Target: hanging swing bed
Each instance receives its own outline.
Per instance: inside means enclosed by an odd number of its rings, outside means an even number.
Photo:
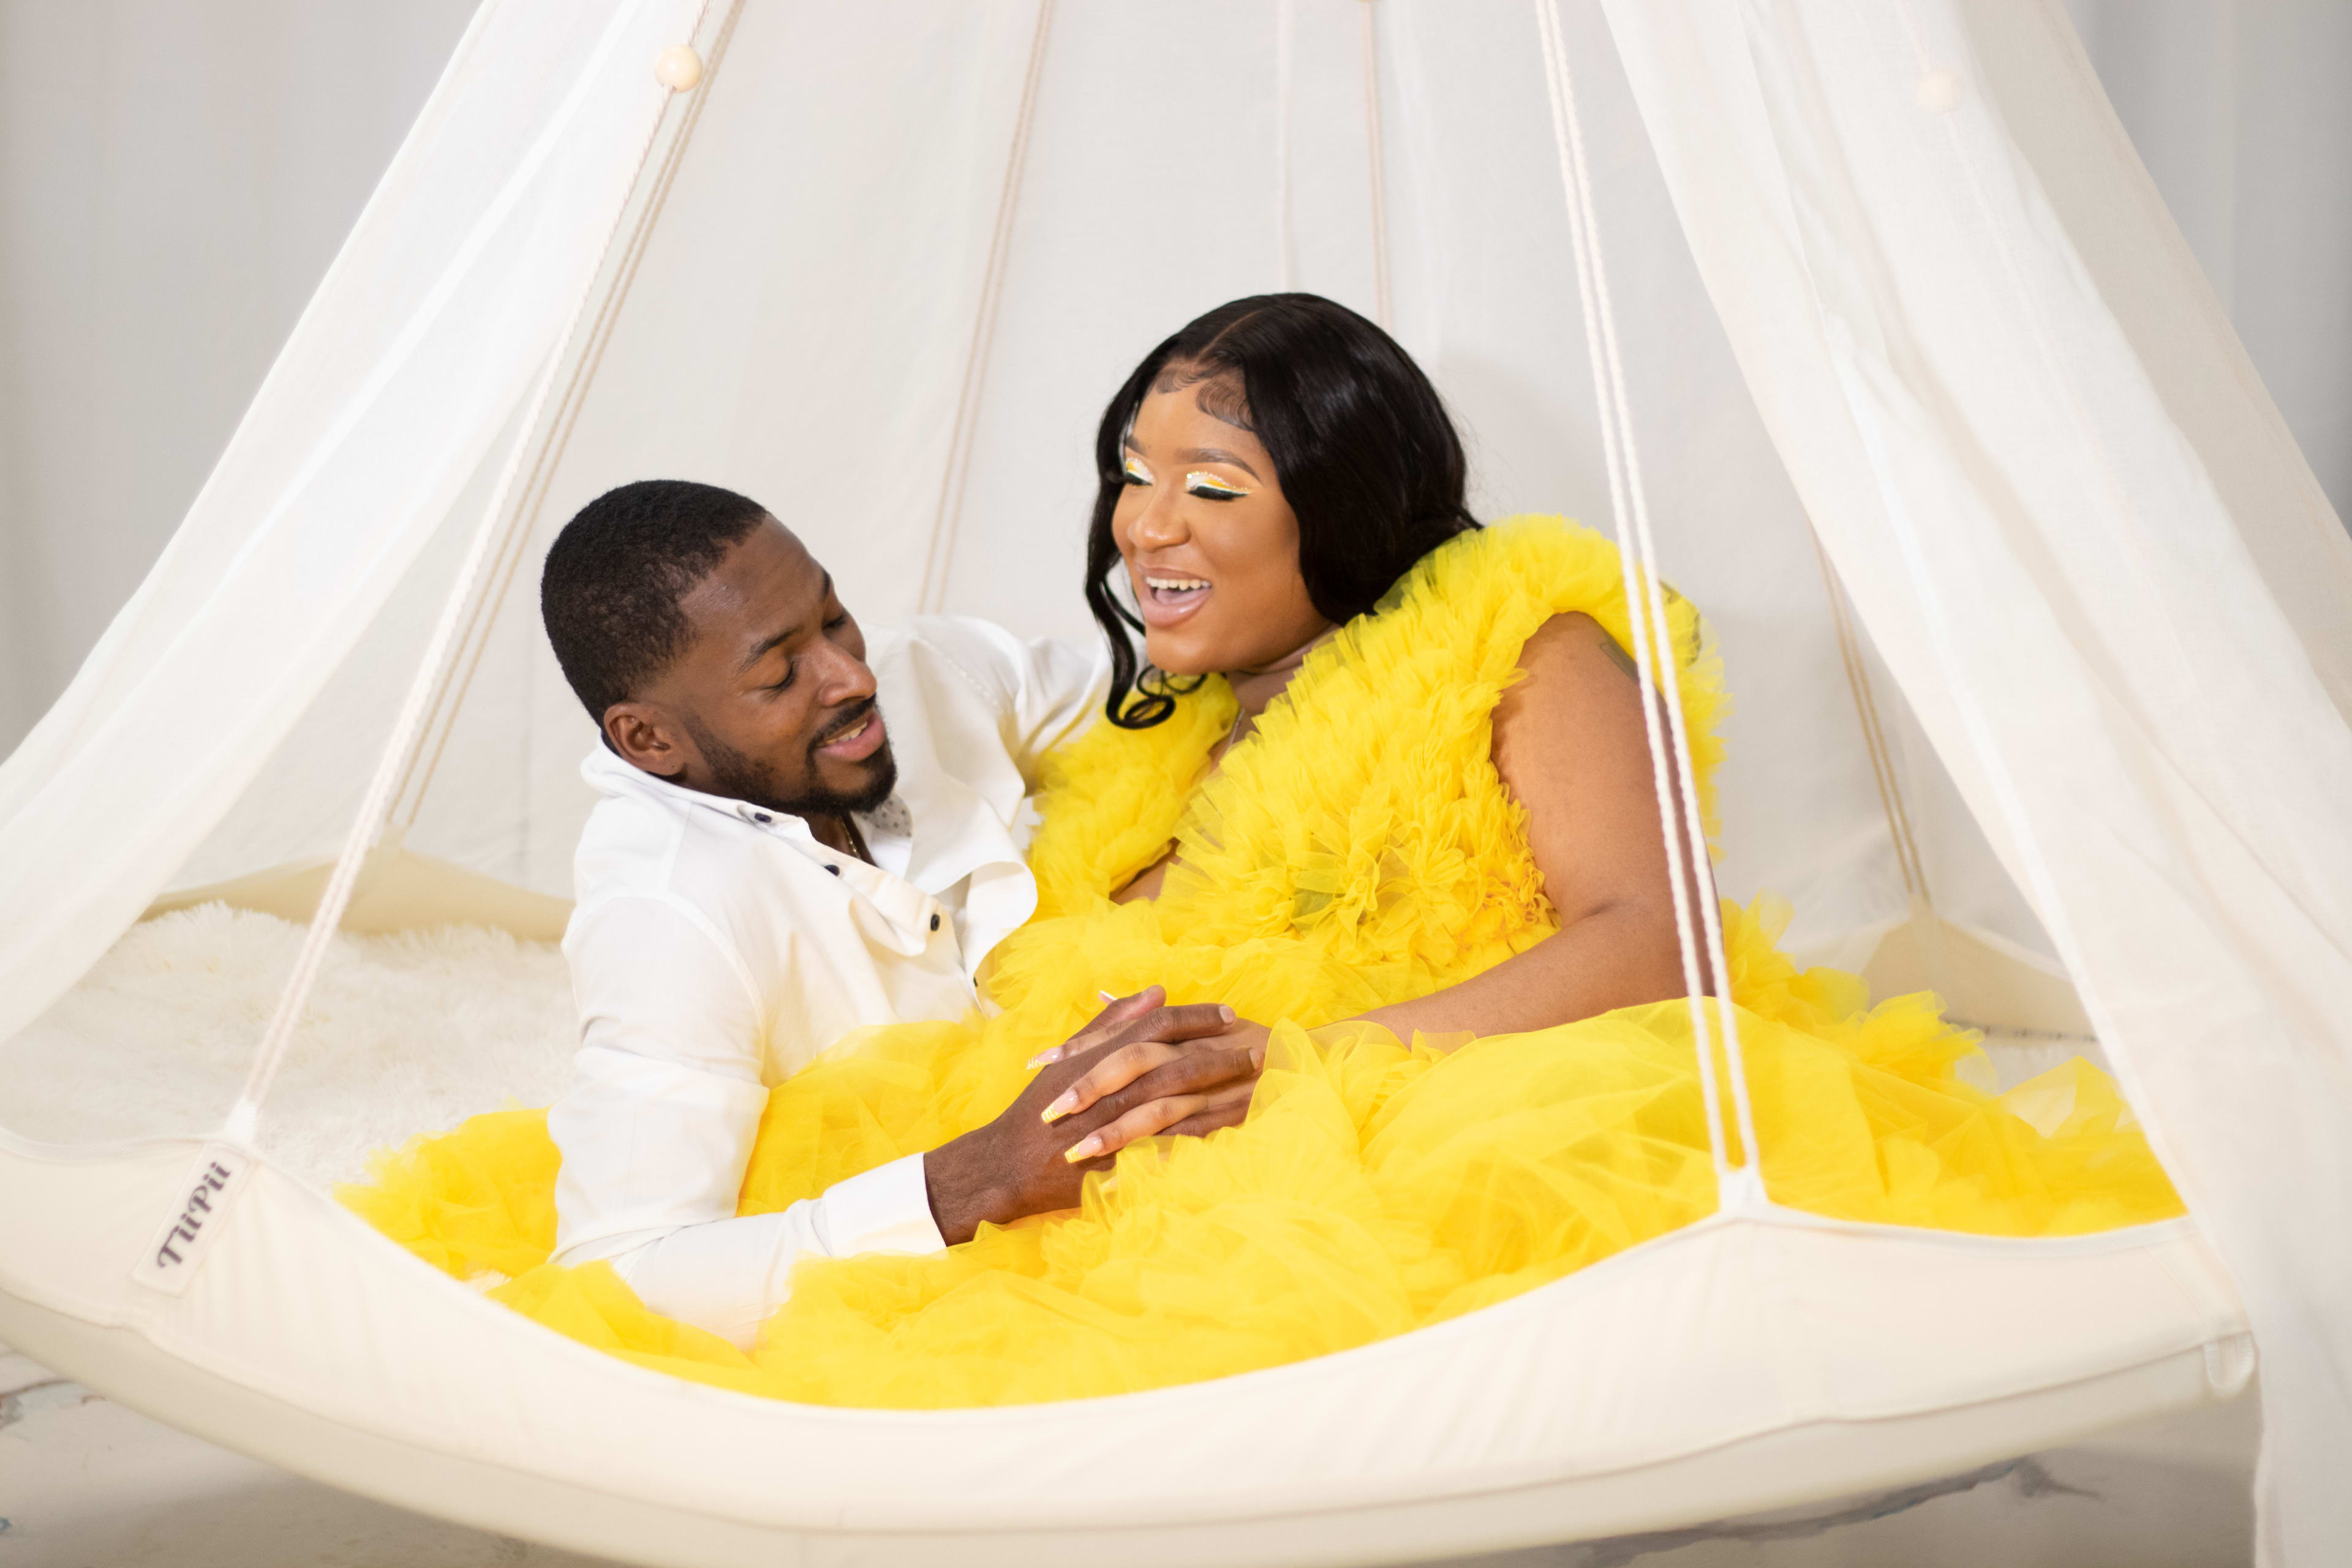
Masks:
[[[152,903],[255,776],[216,744],[174,753],[173,658],[205,652],[213,685],[258,694],[236,708],[247,752],[292,731],[326,679],[250,630],[254,609],[299,598],[321,666],[341,660],[435,538],[457,538],[386,692],[404,690],[332,865],[299,882],[317,910],[237,1100],[216,1133],[68,1147],[0,1134],[0,1335],[172,1424],[337,1485],[487,1528],[645,1563],[936,1562],[1396,1562],[1668,1527],[1927,1479],[2245,1392],[2255,1360],[2248,1315],[2200,1219],[2015,1238],[1827,1218],[1775,1201],[1736,1008],[1687,1007],[1716,1199],[1708,1214],[1569,1276],[1425,1328],[1281,1366],[1111,1397],[936,1411],[831,1407],[747,1396],[551,1333],[382,1237],[268,1153],[264,1111],[339,925],[371,900],[386,926],[465,920],[546,934],[547,900],[400,847],[481,671],[588,393],[614,370],[614,326],[667,203],[695,178],[701,106],[723,87],[783,78],[783,32],[756,43],[740,7],[635,0],[594,8],[491,0],[180,538],[58,709],[0,774],[14,909],[37,876],[69,891],[40,922],[9,917],[6,974],[37,1013]],[[1960,497],[2030,475],[2003,449],[1955,474],[1888,415],[1903,388],[1870,380],[1906,351],[1851,332],[1876,278],[1855,267],[1841,205],[1876,175],[1855,136],[1969,166],[1945,123],[1970,113],[1973,45],[2032,62],[2041,34],[1924,4],[1894,19],[1756,12],[1738,19],[1614,4],[1604,8],[1694,248],[1761,404],[1818,372],[1850,415],[1851,450],[1818,432],[1772,429],[1874,633],[2076,977],[2105,1043],[2146,1042],[2134,1088],[2193,1200],[2220,1192],[2191,1094],[2137,990],[2151,972],[2086,925],[2114,895],[2063,841],[2080,812],[2010,764],[2040,731],[1988,703],[2006,672],[1959,637],[1956,603],[2010,605],[2030,641],[2044,598],[1923,528],[1922,476]],[[1661,814],[1705,842],[1697,805],[1664,783],[1694,759],[1566,34],[1549,0],[1525,28],[1538,59],[1592,363],[1594,400],[1645,697]],[[1780,157],[1786,209],[1730,208],[1815,229],[1744,287],[1721,256],[1740,236],[1708,203],[1695,96],[1668,90],[1678,74],[1738,89],[1742,132]],[[1013,37],[1027,54],[961,374],[966,394],[984,378],[1054,14],[1046,3]],[[64,874],[47,845],[89,846],[100,807],[74,786],[154,754],[200,758],[103,862]],[[2307,653],[2322,769],[2339,761],[2342,639],[2296,602],[2264,647]],[[2336,1526],[2290,1459],[2275,1468],[2265,1528],[2304,1559]],[[1718,911],[1699,899],[1678,910],[1686,977],[1730,972]],[[957,403],[939,518],[953,521],[981,415]],[[2242,1001],[2245,967],[2200,929],[2205,989]],[[921,593],[932,608],[954,579],[953,528],[933,527]],[[2094,732],[2066,760],[2077,780],[2133,778]],[[1792,254],[1812,269],[1795,316],[1769,296]],[[2352,580],[2343,552],[2304,541],[2312,574]],[[1802,160],[1833,147],[1861,170],[1844,188]],[[1395,287],[1382,249],[1372,289],[1384,316]],[[2309,1434],[2340,1416],[2323,1401],[2299,1416]]]

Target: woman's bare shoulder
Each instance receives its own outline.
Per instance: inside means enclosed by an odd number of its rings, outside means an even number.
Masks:
[[[1505,691],[1495,712],[1494,728],[1496,762],[1520,797],[1514,762],[1543,767],[1559,752],[1585,750],[1595,740],[1621,741],[1642,731],[1638,679],[1633,659],[1594,618],[1580,611],[1551,616],[1526,640],[1518,662],[1526,676]]]
[[[1639,685],[1633,659],[1591,615],[1578,611],[1553,616],[1538,627],[1523,645],[1519,665],[1529,671],[1531,679],[1542,674],[1562,675],[1572,671],[1600,672],[1612,669],[1622,679]]]

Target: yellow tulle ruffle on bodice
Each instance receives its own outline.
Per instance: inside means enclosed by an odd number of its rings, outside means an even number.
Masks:
[[[1220,1001],[1277,1028],[1246,1122],[1204,1140],[1161,1140],[1126,1150],[1076,1211],[994,1228],[940,1255],[806,1261],[751,1352],[646,1310],[608,1266],[553,1267],[555,1155],[541,1111],[499,1111],[378,1159],[373,1181],[340,1195],[383,1232],[460,1279],[505,1276],[491,1297],[584,1343],[683,1376],[791,1400],[849,1405],[951,1406],[1092,1396],[1209,1378],[1336,1351],[1450,1318],[1551,1280],[1713,1212],[1715,1181],[1686,1004],[1657,1003],[1528,1034],[1410,1044],[1349,1018],[1465,981],[1557,930],[1513,802],[1491,763],[1491,715],[1528,635],[1554,615],[1581,611],[1630,647],[1617,555],[1599,536],[1553,519],[1517,518],[1435,550],[1381,604],[1316,651],[1253,733],[1203,779],[1235,712],[1230,690],[1213,679],[1150,731],[1097,724],[1049,761],[1031,860],[1041,891],[1037,914],[992,954],[982,979],[995,1016],[859,1030],[771,1092],[739,1207],[766,1213],[991,1121],[1024,1086],[1032,1055],[1074,1032],[1112,994],[1163,984],[1176,1002]],[[1837,1218],[2021,1237],[2077,1234],[2176,1215],[2180,1205],[2108,1079],[2078,1060],[1997,1098],[1958,1076],[1976,1045],[1921,994],[1871,1005],[1858,977],[1794,967],[1775,947],[1786,907],[1724,908],[1734,994],[1768,1191],[1780,1204]],[[1684,708],[1709,823],[1722,686],[1695,610],[1671,599]],[[1158,900],[1116,905],[1108,897],[1173,844],[1180,853]]]

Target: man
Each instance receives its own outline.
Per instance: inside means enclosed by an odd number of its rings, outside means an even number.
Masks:
[[[1096,1129],[1248,1077],[1249,1053],[1215,1046],[1230,1009],[1160,1007],[1157,988],[1107,1008],[996,1121],[930,1152],[863,1173],[778,1214],[736,1217],[736,1201],[768,1089],[858,1026],[964,1016],[980,1005],[973,977],[985,952],[1033,912],[1036,895],[1013,832],[1043,754],[1083,723],[1105,689],[1099,662],[1055,643],[1023,643],[986,622],[932,616],[879,642],[874,659],[828,575],[791,532],[753,501],[716,487],[665,479],[623,486],[584,507],[551,546],[541,585],[545,628],[567,679],[603,731],[583,773],[599,794],[574,864],[577,902],[564,942],[583,1029],[572,1087],[549,1115],[559,1150],[557,1263],[608,1260],[650,1308],[748,1345],[803,1257],[935,1250],[992,1224],[1075,1205],[1085,1170],[1064,1153]],[[1142,1041],[1194,1041],[1080,1113],[1043,1121],[1046,1106],[1108,1051]],[[1238,1108],[1150,1122],[1193,1132],[1238,1118]]]

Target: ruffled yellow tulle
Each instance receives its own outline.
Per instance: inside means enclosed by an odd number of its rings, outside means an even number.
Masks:
[[[1031,859],[1042,891],[1038,916],[997,950],[984,976],[997,1016],[859,1031],[771,1093],[740,1207],[767,1212],[990,1121],[1026,1083],[1028,1057],[1092,1016],[1097,992],[1164,984],[1176,1000],[1225,1000],[1245,1016],[1283,1020],[1246,1123],[1225,1133],[1131,1148],[1076,1212],[993,1229],[940,1256],[806,1262],[751,1352],[647,1311],[607,1266],[552,1267],[554,1152],[540,1112],[501,1111],[377,1160],[373,1182],[341,1195],[377,1226],[458,1278],[509,1276],[492,1297],[570,1336],[647,1366],[775,1397],[847,1405],[949,1406],[1097,1395],[1222,1375],[1360,1344],[1497,1301],[1711,1213],[1716,1191],[1685,1004],[1641,1006],[1532,1034],[1410,1046],[1349,1016],[1460,982],[1556,930],[1513,802],[1491,766],[1489,719],[1527,637],[1551,615],[1581,610],[1627,642],[1615,554],[1597,537],[1553,520],[1520,519],[1447,544],[1318,654],[1213,778],[1201,778],[1233,715],[1231,693],[1213,680],[1154,731],[1096,727],[1053,761]],[[1784,906],[1725,907],[1727,939],[1768,1189],[1782,1204],[1847,1219],[2017,1236],[2075,1234],[2176,1215],[2179,1204],[2107,1079],[2077,1061],[1998,1098],[1968,1086],[1954,1070],[1975,1048],[1922,994],[1870,1005],[1858,978],[1792,966],[1775,948]],[[1671,614],[1702,784],[1711,776],[1723,694],[1696,612],[1675,599]],[[1156,902],[1115,906],[1106,895],[1176,843],[1181,858]]]

